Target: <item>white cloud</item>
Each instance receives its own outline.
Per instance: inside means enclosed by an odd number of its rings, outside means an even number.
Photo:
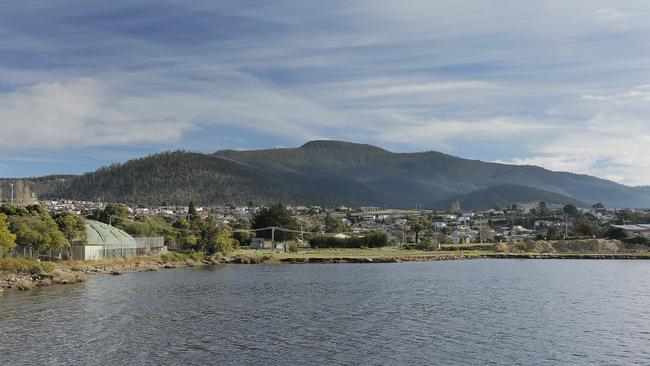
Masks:
[[[650,86],[624,87],[650,81],[648,9],[647,1],[608,2],[587,0],[552,0],[534,3],[510,2],[497,7],[485,2],[408,0],[404,2],[381,0],[351,2],[271,2],[250,8],[234,2],[215,5],[214,1],[168,2],[132,13],[130,1],[118,0],[98,6],[97,2],[77,0],[69,7],[58,7],[47,2],[23,2],[0,14],[0,48],[13,51],[0,60],[0,146],[17,150],[97,146],[133,146],[151,143],[190,149],[197,145],[190,138],[203,138],[207,147],[217,139],[258,140],[245,145],[259,147],[323,138],[369,142],[398,150],[437,149],[463,156],[470,147],[475,157],[493,146],[501,149],[499,158],[521,164],[539,164],[553,169],[583,172],[631,183],[650,183],[645,153]],[[188,13],[188,6],[199,7]]]
[[[631,90],[623,92],[613,94],[603,95],[596,95],[586,94],[580,97],[584,100],[591,101],[612,101],[618,104],[623,104],[637,102],[650,102],[650,85],[640,85]]]
[[[624,30],[631,28],[632,26],[633,17],[630,14],[622,12],[616,9],[610,8],[604,9],[599,9],[594,12],[595,19],[598,23],[609,26]]]
[[[122,145],[178,140],[191,126],[187,121],[179,120],[170,121],[156,120],[154,116],[136,115],[119,107],[124,96],[113,94],[109,86],[94,79],[84,78],[61,83],[41,83],[0,95],[0,145],[6,148],[31,149],[36,148],[59,148]]]
[[[347,94],[351,97],[357,97],[361,98],[372,97],[378,97],[397,96],[436,92],[441,92],[459,90],[481,89],[496,88],[497,86],[491,83],[482,81],[450,81],[448,82],[410,84],[392,85],[379,87],[357,91],[352,91]]]
[[[641,185],[650,183],[650,160],[647,152],[650,145],[650,127],[645,116],[650,115],[650,105],[646,86],[640,86],[627,91],[605,95],[583,95],[581,99],[591,104],[592,116],[582,123],[576,124],[542,143],[534,143],[529,147],[532,156],[505,160],[511,163],[537,165],[551,169],[589,174],[631,185]]]
[[[556,128],[552,125],[528,120],[522,118],[498,117],[471,120],[449,119],[438,119],[420,120],[415,116],[393,115],[394,124],[388,125],[377,131],[369,132],[378,139],[391,144],[398,143],[425,148],[434,148],[450,151],[462,152],[464,145],[457,142],[490,142],[497,143],[511,139],[524,139],[541,134],[546,134]]]

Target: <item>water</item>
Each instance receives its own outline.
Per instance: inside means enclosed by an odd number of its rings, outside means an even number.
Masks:
[[[0,296],[0,365],[168,365],[237,364],[282,365],[308,364],[321,365],[365,364],[459,364],[466,365],[507,364],[595,364],[650,364],[650,261],[492,260],[378,264],[240,265],[181,269],[93,278],[89,282],[68,286],[59,286]]]

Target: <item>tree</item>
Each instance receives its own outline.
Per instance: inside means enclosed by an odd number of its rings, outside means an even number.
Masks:
[[[614,239],[621,240],[627,238],[623,229],[617,228],[613,226],[609,228],[605,234],[609,239]]]
[[[188,205],[188,217],[190,221],[193,221],[199,218],[199,216],[194,204],[191,200]]]
[[[29,212],[25,207],[15,204],[3,204],[5,205],[0,205],[0,213],[2,213],[9,217],[14,216],[24,216],[29,214]]]
[[[493,229],[489,226],[484,226],[479,229],[479,234],[480,238],[484,241],[490,242],[494,241],[496,234],[495,230]]]
[[[255,215],[252,220],[252,229],[260,229],[270,227],[278,227],[293,230],[298,230],[299,228],[294,218],[290,216],[288,212],[282,204],[278,203],[267,208],[260,209]],[[275,239],[281,241],[293,240],[296,236],[296,233],[275,230]],[[258,237],[271,238],[272,234],[271,229],[257,232]]]
[[[550,210],[547,206],[547,205],[544,201],[540,201],[536,207],[530,212],[532,213],[539,217],[545,217],[551,214]]]
[[[461,212],[461,207],[460,202],[456,200],[457,201],[452,202],[452,205],[450,211],[452,213],[457,214]]]
[[[605,209],[605,205],[603,203],[599,202],[595,204],[592,207],[592,208],[597,210],[601,210]]]
[[[575,225],[575,231],[577,235],[584,236],[593,236],[594,234],[594,229],[593,227],[588,221],[584,220],[579,220]]]
[[[328,212],[325,218],[325,231],[329,233],[337,233],[344,232],[348,231],[348,227],[339,219],[333,216],[329,213]]]
[[[0,213],[0,256],[4,256],[10,252],[16,245],[16,235],[10,232],[9,228],[9,224],[6,214]]]
[[[182,244],[185,249],[192,249],[196,248],[198,243],[198,239],[196,235],[190,234],[192,235],[184,236]]]
[[[578,215],[578,210],[576,206],[571,204],[568,204],[563,207],[563,212],[567,215],[573,217],[574,217]]]
[[[32,254],[39,253],[50,249],[50,251],[66,247],[67,242],[65,237],[58,227],[55,221],[46,212],[46,215],[37,215],[33,214],[25,216],[15,216],[10,218],[11,227],[16,236],[16,243],[21,246],[26,247],[33,251]]]
[[[430,228],[430,223],[426,220],[418,219],[418,221],[417,221],[411,225],[410,226],[410,231],[414,233],[415,237],[415,243],[417,244],[419,241],[420,236],[421,232]]]
[[[560,229],[556,226],[551,226],[547,228],[546,235],[546,239],[549,240],[557,240],[562,238],[563,234]]]
[[[122,204],[114,203],[108,203],[103,210],[99,210],[97,219],[102,222],[109,224],[113,226],[121,227],[128,219],[129,211],[128,207]]]
[[[83,245],[87,244],[87,235],[85,222],[84,218],[75,214],[67,212],[65,212],[57,215],[54,219],[59,229],[66,239],[68,248],[68,257],[72,259],[72,244]]]
[[[232,236],[231,231],[229,227],[224,227],[212,240],[208,248],[208,253],[213,254],[219,252],[226,254],[230,253],[237,248],[238,242]]]
[[[83,245],[87,244],[87,235],[85,221],[84,217],[68,212],[57,214],[54,219],[59,229],[63,233],[69,244],[74,243],[78,245]]]

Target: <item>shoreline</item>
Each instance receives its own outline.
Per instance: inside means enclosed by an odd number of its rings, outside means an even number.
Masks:
[[[650,252],[626,253],[508,253],[457,251],[459,252],[405,253],[394,255],[331,255],[331,253],[316,253],[312,255],[301,253],[257,253],[253,255],[239,254],[229,257],[212,257],[198,261],[190,259],[183,261],[166,261],[159,257],[139,257],[93,262],[59,262],[54,270],[37,274],[27,274],[5,273],[0,278],[0,297],[4,292],[25,291],[40,287],[63,284],[72,284],[82,282],[99,275],[121,275],[125,273],[146,272],[186,267],[207,266],[226,264],[302,264],[375,263],[425,262],[476,259],[548,259],[601,260],[650,260]]]

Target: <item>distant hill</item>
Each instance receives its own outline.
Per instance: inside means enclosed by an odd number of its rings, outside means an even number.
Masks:
[[[43,198],[67,198],[127,202],[144,205],[185,204],[191,200],[199,204],[245,204],[249,202],[260,204],[279,201],[289,204],[350,205],[371,205],[407,208],[419,205],[430,208],[457,196],[465,208],[463,200],[489,206],[521,202],[550,201],[550,196],[559,203],[583,202],[587,205],[601,201],[608,207],[650,207],[650,189],[639,187],[634,188],[586,175],[556,172],[533,166],[517,166],[464,159],[437,152],[395,153],[370,145],[333,141],[312,141],[300,147],[244,151],[224,150],[211,154],[202,154],[179,151],[162,153],[103,168],[80,176],[62,176],[25,179],[26,185]],[[8,180],[0,181],[0,195],[6,199]],[[505,189],[507,185],[520,187],[512,190]]]
[[[454,201],[462,202],[461,209],[488,209],[496,207],[494,206],[508,207],[514,203],[526,203],[543,201],[549,204],[559,204],[563,205],[570,204],[580,207],[587,207],[591,205],[561,194],[527,186],[513,185],[497,185],[473,191],[469,193],[452,196],[433,204],[433,209],[444,210],[449,209]],[[534,201],[530,199],[534,197]]]

